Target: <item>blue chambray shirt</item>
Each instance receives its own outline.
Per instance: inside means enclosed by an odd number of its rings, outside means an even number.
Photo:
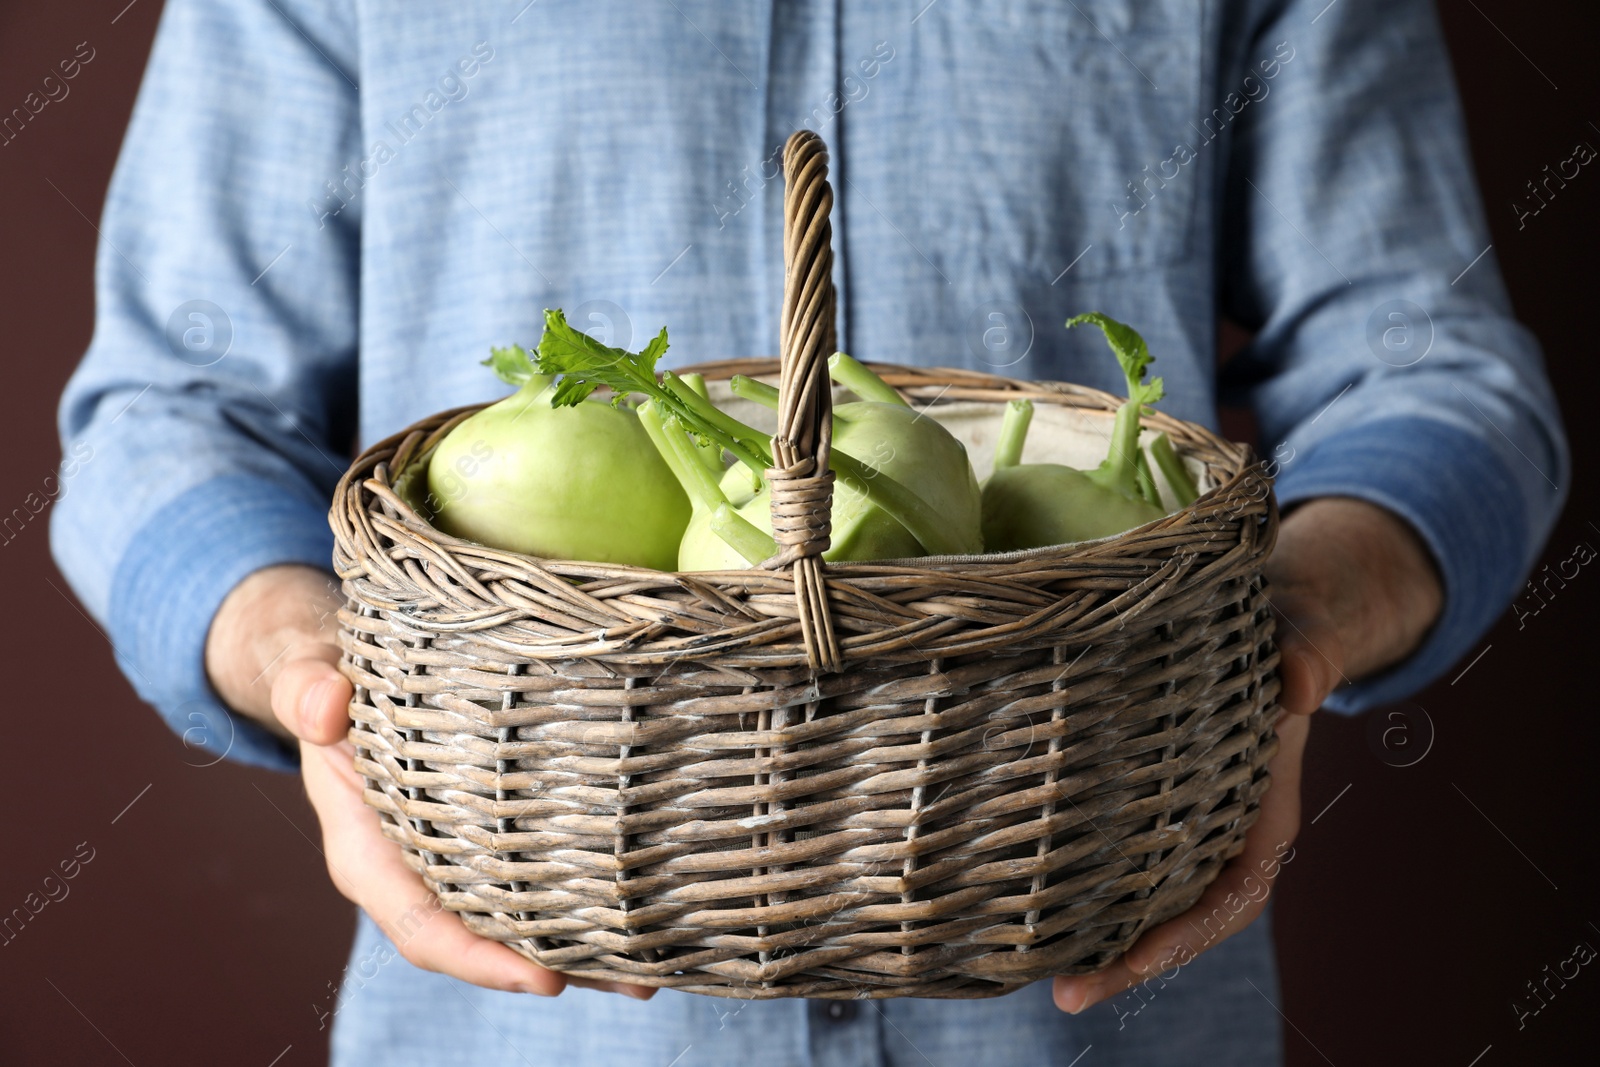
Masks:
[[[1396,669],[1338,692],[1329,705],[1350,712],[1415,691],[1462,655],[1509,602],[1552,525],[1567,481],[1567,450],[1535,340],[1511,316],[1472,179],[1461,118],[1435,16],[1426,0],[791,0],[458,0],[450,5],[343,0],[169,0],[103,215],[94,339],[60,406],[63,443],[78,460],[51,524],[55,557],[110,638],[136,689],[193,743],[247,762],[291,768],[285,748],[217,703],[203,671],[204,634],[223,595],[253,569],[283,561],[328,565],[327,499],[351,452],[430,413],[503,392],[477,363],[491,344],[537,341],[542,309],[556,306],[612,344],[635,346],[666,324],[677,363],[774,351],[781,286],[779,145],[800,125],[818,130],[832,146],[841,347],[865,359],[976,368],[1122,388],[1097,336],[1061,327],[1071,313],[1100,309],[1141,329],[1167,383],[1166,411],[1213,427],[1221,400],[1252,407],[1285,504],[1333,493],[1371,500],[1406,518],[1428,543],[1444,577],[1447,607],[1423,648]],[[1253,958],[1212,967],[1203,1017],[1249,968],[1270,985],[1270,952],[1258,925]],[[1218,372],[1218,320],[1225,315],[1254,332],[1248,349]],[[390,971],[352,1004],[394,1007],[419,990]],[[1000,1008],[970,1005],[902,1019],[930,1034],[952,1019],[998,1019]],[[1205,1063],[1260,1062],[1232,1030],[1217,1034]],[[802,1025],[786,1006],[747,1007],[735,1026]],[[609,1001],[588,1011],[642,1020],[639,1006]],[[501,1027],[532,1018],[525,997],[502,1009]],[[1076,1041],[1064,1037],[1024,1062],[1047,1062]],[[897,1062],[887,1035],[864,1062]],[[1237,1011],[1265,1010],[1247,989]],[[627,1056],[593,1045],[595,1063]]]

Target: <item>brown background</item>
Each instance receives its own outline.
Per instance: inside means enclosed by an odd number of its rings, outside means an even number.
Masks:
[[[206,768],[139,702],[114,668],[104,637],[75,604],[48,557],[46,512],[0,549],[8,797],[0,864],[0,915],[11,911],[84,841],[95,851],[62,901],[48,905],[0,954],[0,1059],[11,1064],[318,1064],[327,1056],[318,1021],[343,967],[354,914],[325,878],[314,820],[295,779],[223,764]],[[1600,907],[1596,906],[1594,609],[1600,605],[1600,570],[1588,567],[1521,629],[1507,619],[1483,642],[1491,648],[1456,685],[1442,682],[1376,724],[1323,717],[1313,733],[1304,796],[1308,825],[1279,887],[1278,925],[1291,1065],[1560,1064],[1597,1062],[1591,1016],[1600,1004],[1600,965],[1585,968],[1519,1029],[1511,1004],[1585,941],[1600,949]],[[0,465],[0,514],[37,492],[58,461],[54,403],[91,334],[94,226],[159,14],[159,0],[0,2],[0,110],[8,111],[85,38],[98,52],[60,101],[0,153],[0,291],[8,461]],[[1600,504],[1586,435],[1595,405],[1596,236],[1600,234],[1600,168],[1588,167],[1519,233],[1509,202],[1580,139],[1600,147],[1593,6],[1546,0],[1446,0],[1443,5],[1498,253],[1520,315],[1542,337],[1578,454],[1570,504],[1541,562],[1563,561],[1581,540],[1600,547]]]

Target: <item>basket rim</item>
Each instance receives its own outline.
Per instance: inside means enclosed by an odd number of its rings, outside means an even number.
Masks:
[[[1246,495],[1251,501],[1267,500],[1276,511],[1269,475],[1249,444],[1229,441],[1205,426],[1156,410],[1141,415],[1141,427],[1169,434],[1176,449],[1205,463],[1217,484],[1192,503],[1151,522],[1109,537],[1011,551],[964,555],[929,555],[902,559],[827,563],[827,575],[840,578],[938,571],[980,574],[988,568],[1044,559],[1066,562],[1089,558],[1131,536],[1186,524],[1198,508],[1215,503],[1219,497]],[[392,489],[395,478],[465,419],[504,398],[495,398],[436,412],[363,449],[337,483],[329,518],[338,526],[342,518],[341,500],[356,492],[362,509],[387,506],[407,526],[443,545],[490,547],[445,533],[407,505]],[[889,384],[931,409],[941,402],[969,401],[999,403],[1020,398],[1074,408],[1091,415],[1111,417],[1126,399],[1102,390],[1066,381],[1017,379],[971,369],[867,362]],[[773,574],[759,567],[720,571],[665,571],[629,564],[537,556],[493,547],[494,552],[559,570],[569,566],[595,569],[615,577],[636,576]],[[675,374],[697,373],[709,380],[726,380],[737,374],[763,378],[777,374],[779,361],[773,357],[743,357],[702,362],[673,369]]]

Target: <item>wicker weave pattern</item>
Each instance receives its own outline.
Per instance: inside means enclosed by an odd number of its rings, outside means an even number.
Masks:
[[[1149,926],[1189,906],[1252,822],[1274,744],[1277,651],[1257,572],[1276,525],[1267,484],[1247,452],[1173,420],[1153,419],[1225,483],[1189,509],[1121,538],[1029,554],[1025,560],[827,567],[826,582],[846,670],[815,677],[799,634],[791,577],[783,570],[681,575],[586,563],[541,561],[451,539],[426,526],[388,489],[389,475],[466,414],[438,417],[365,453],[339,489],[336,563],[351,603],[341,618],[359,764],[372,803],[429,883],[477,931],[554,968],[731,996],[989,995],[1051,973],[1080,973],[1104,966]],[[1111,411],[1115,399],[1074,387],[1005,383],[965,373],[903,370],[886,376],[912,395],[1001,400],[1018,396]],[[772,373],[771,361],[707,366],[708,376]]]
[[[1218,485],[1189,508],[1115,539],[1002,556],[821,566],[811,502],[828,488],[809,463],[826,458],[828,394],[814,368],[831,347],[832,285],[824,285],[785,328],[785,361],[734,361],[700,367],[710,379],[779,373],[783,404],[807,415],[779,427],[792,449],[774,458],[798,483],[785,504],[800,518],[772,567],[694,575],[527,557],[447,537],[424,522],[393,492],[392,479],[477,408],[440,414],[367,450],[339,483],[330,515],[348,608],[341,615],[342,668],[356,685],[351,735],[368,800],[429,886],[480,935],[503,941],[538,964],[573,973],[739,998],[995,995],[1050,974],[1085,973],[1107,965],[1146,929],[1193,904],[1255,819],[1275,741],[1278,652],[1259,572],[1278,524],[1269,483],[1248,449],[1161,414],[1147,418]],[[963,399],[999,405],[1018,396],[1111,416],[1119,400],[1093,390],[958,371],[877,368],[913,402]],[[791,239],[826,214],[822,146],[791,143],[785,166],[807,209],[785,215]],[[791,288],[828,272],[802,239],[785,241]]]

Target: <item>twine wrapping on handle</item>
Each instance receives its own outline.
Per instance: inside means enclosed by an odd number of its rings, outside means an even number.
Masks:
[[[827,177],[828,149],[817,134],[803,130],[792,135],[785,147],[784,248],[785,282],[780,321],[780,369],[778,427],[773,439],[774,466],[766,472],[771,490],[773,532],[780,551],[762,566],[791,569],[801,632],[811,669],[828,674],[840,670],[840,654],[829,608],[821,555],[830,545],[833,474],[830,469],[832,398],[827,363],[836,343],[830,219],[833,196]]]

